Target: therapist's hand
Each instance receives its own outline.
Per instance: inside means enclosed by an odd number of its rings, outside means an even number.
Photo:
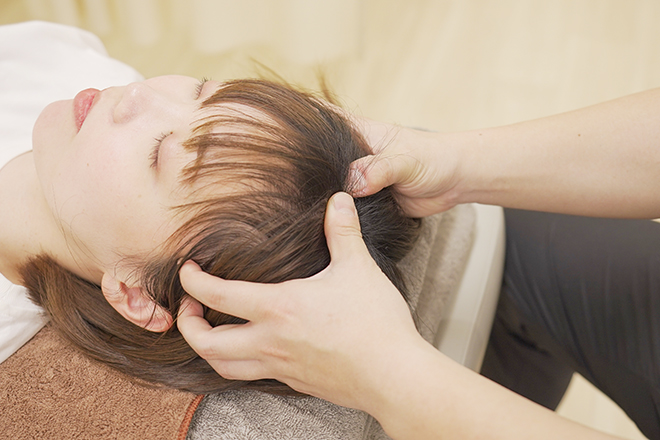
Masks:
[[[203,272],[195,263],[185,263],[180,272],[181,282],[188,293],[211,308],[249,320],[247,324],[212,327],[203,319],[201,304],[189,298],[178,316],[178,328],[194,350],[202,356],[222,376],[229,379],[253,380],[263,378],[274,378],[301,392],[317,396],[341,405],[365,410],[371,391],[383,388],[379,378],[389,376],[393,359],[425,343],[416,330],[407,305],[397,290],[371,258],[361,237],[359,223],[352,198],[344,193],[337,193],[330,200],[326,211],[325,230],[332,261],[326,269],[311,278],[274,284],[260,284],[219,279]]]
[[[404,210],[410,217],[424,217],[447,210],[459,203],[462,182],[461,167],[463,151],[460,147],[456,136],[452,135],[411,129],[356,117],[354,121],[372,149],[373,154],[354,161],[351,166],[348,185],[353,196],[360,197],[373,194],[388,186],[393,185],[397,199]]]

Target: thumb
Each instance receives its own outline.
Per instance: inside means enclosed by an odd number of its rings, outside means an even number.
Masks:
[[[397,155],[395,156],[378,154],[366,156],[356,160],[350,165],[349,175],[347,186],[352,194],[357,197],[362,197],[377,193],[384,188],[394,184],[401,183],[409,177],[410,173],[410,164],[408,158],[403,155]]]
[[[351,196],[344,192],[338,192],[331,197],[327,206],[324,226],[326,238],[332,261],[344,259],[361,252],[369,253],[362,239],[361,230],[358,216],[353,199]]]

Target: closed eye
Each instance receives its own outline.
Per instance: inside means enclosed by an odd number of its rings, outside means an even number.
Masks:
[[[154,139],[154,143],[155,142],[149,157],[150,163],[151,168],[156,169],[158,168],[159,157],[159,153],[162,143],[166,137],[172,134],[172,132],[165,132],[160,135]]]
[[[150,153],[149,158],[151,168],[156,169],[158,168],[160,148],[162,144],[166,137],[172,134],[172,132],[163,132],[158,137],[154,138],[154,144]],[[205,77],[200,80],[196,86],[195,91],[195,99],[199,99],[202,94],[204,85],[209,81],[208,78]]]

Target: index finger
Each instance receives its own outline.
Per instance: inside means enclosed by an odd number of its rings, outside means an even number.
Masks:
[[[247,324],[227,324],[214,327],[204,318],[201,304],[190,297],[185,297],[177,317],[177,327],[186,341],[197,354],[208,361],[222,362],[235,361],[248,361],[256,359],[257,353],[255,349],[257,337],[252,327]]]
[[[225,280],[204,272],[194,261],[187,261],[180,270],[179,275],[182,286],[189,295],[205,305],[215,310],[250,321],[257,319],[262,315],[262,299],[264,295],[264,289],[271,289],[276,288],[272,284],[265,286],[244,281]]]

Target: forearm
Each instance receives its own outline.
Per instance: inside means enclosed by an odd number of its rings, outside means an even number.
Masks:
[[[459,201],[495,204],[510,207],[585,215],[648,218],[660,217],[660,111],[660,89],[656,89],[568,113],[502,127],[446,135],[440,142],[451,142],[457,145],[461,155],[460,183],[457,189]]]
[[[367,411],[376,417],[390,436],[396,440],[419,439],[555,439],[559,438],[608,439],[613,438],[568,420],[536,404],[455,363],[429,346],[425,349],[416,348],[414,353],[403,353],[392,362],[406,365],[391,366],[384,370],[381,387],[376,388],[375,396],[369,396]],[[401,377],[400,371],[407,371],[406,377]],[[399,377],[386,377],[390,373]]]

